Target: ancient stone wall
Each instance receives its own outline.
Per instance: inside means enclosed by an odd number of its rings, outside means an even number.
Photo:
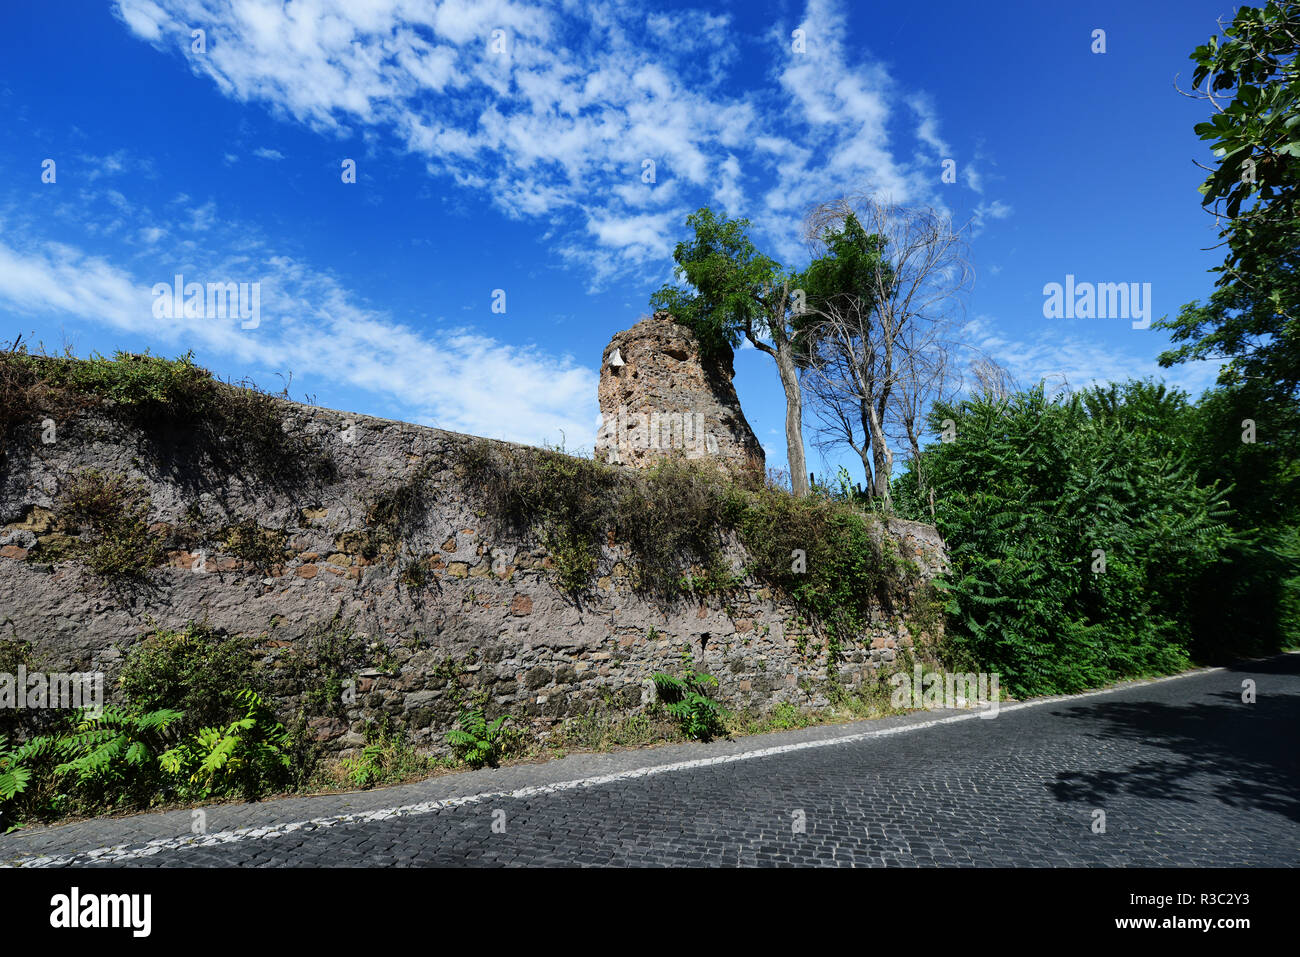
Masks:
[[[360,745],[366,720],[382,713],[408,730],[413,743],[439,749],[466,687],[488,692],[492,711],[509,713],[543,737],[557,722],[595,707],[636,711],[652,701],[652,673],[679,668],[684,647],[720,682],[719,695],[729,708],[764,712],[780,702],[822,703],[828,674],[825,650],[790,604],[753,581],[725,597],[663,605],[635,594],[619,545],[604,549],[593,590],[577,598],[561,592],[547,550],[518,538],[493,536],[454,466],[470,436],[283,402],[283,429],[326,448],[337,469],[333,477],[269,484],[242,467],[217,470],[187,458],[186,434],[146,436],[111,419],[93,415],[61,429],[56,443],[8,449],[0,480],[0,622],[4,637],[29,640],[46,670],[105,671],[111,688],[125,654],[145,634],[198,621],[230,634],[259,636],[268,667],[330,628],[366,637],[371,664],[357,673],[356,696],[345,717],[317,718],[314,732],[334,750]],[[42,561],[39,544],[56,536],[60,487],[85,468],[126,477],[148,494],[150,527],[166,556],[142,583],[115,586],[77,560]],[[867,632],[846,647],[833,677],[851,687],[888,665],[912,640],[906,620],[883,613]],[[420,477],[414,520],[397,541],[374,535],[375,505]],[[933,528],[894,522],[890,529],[904,555],[917,559],[928,578],[943,558]],[[258,562],[232,554],[230,526],[262,528],[276,544],[274,562]],[[287,711],[297,703],[286,696],[278,702]]]

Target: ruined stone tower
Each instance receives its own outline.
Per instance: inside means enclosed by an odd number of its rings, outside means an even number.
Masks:
[[[743,414],[733,385],[734,367],[730,352],[718,360],[702,360],[698,338],[686,327],[677,323],[665,312],[660,312],[615,335],[604,351],[598,393],[602,421],[596,444],[597,451],[609,461],[643,468],[666,456],[681,455],[689,459],[712,459],[730,470],[755,469],[762,475],[766,456]]]

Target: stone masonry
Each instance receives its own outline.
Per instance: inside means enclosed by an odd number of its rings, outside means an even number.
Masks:
[[[0,475],[0,616],[4,637],[28,640],[46,671],[104,671],[112,688],[124,656],[142,635],[199,621],[228,634],[257,636],[271,664],[326,628],[341,628],[366,638],[375,664],[356,675],[356,696],[346,719],[320,719],[312,727],[327,747],[344,752],[362,743],[366,720],[386,713],[418,745],[441,751],[465,687],[487,691],[492,713],[506,712],[542,739],[559,722],[594,708],[639,711],[653,700],[652,673],[679,669],[684,648],[721,683],[717,694],[729,708],[763,713],[778,703],[821,704],[827,680],[826,651],[789,603],[753,581],[726,596],[662,606],[635,594],[619,545],[604,549],[592,591],[575,599],[557,587],[549,553],[529,541],[493,535],[454,466],[461,450],[477,439],[430,428],[282,402],[283,430],[326,448],[337,466],[333,477],[273,488],[238,469],[218,473],[156,450],[183,448],[183,436],[145,436],[109,418],[90,415],[61,428],[56,444],[7,449]],[[60,488],[69,476],[89,467],[139,482],[148,495],[150,528],[167,547],[165,562],[138,588],[116,589],[77,560],[37,561],[36,543],[54,536]],[[913,641],[904,617],[883,615],[847,649],[834,677],[849,686],[871,679]],[[375,501],[419,474],[423,482],[418,519],[397,541],[375,545],[367,535]],[[272,565],[260,568],[232,554],[220,529],[250,521],[284,543]],[[935,530],[913,523],[890,523],[901,553],[922,565],[918,588],[943,562]],[[670,324],[655,319],[650,341],[638,335],[617,339],[611,348],[628,350],[628,371],[644,370],[640,342],[680,343],[684,365],[690,361],[689,341]],[[732,428],[749,433],[737,411],[719,442],[737,453],[743,448]]]
[[[662,311],[615,335],[604,352],[598,390],[602,421],[596,449],[609,461],[644,468],[665,456],[682,455],[689,459],[709,457],[733,470],[752,469],[763,474],[765,455],[744,416],[732,382],[734,371],[732,354],[713,361],[703,360],[696,335]]]

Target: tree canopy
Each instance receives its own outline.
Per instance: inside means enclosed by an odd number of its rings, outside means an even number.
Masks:
[[[1228,385],[1253,379],[1262,396],[1294,397],[1300,389],[1300,62],[1300,3],[1281,0],[1257,8],[1241,7],[1221,38],[1213,37],[1193,52],[1195,95],[1213,107],[1214,116],[1194,128],[1199,136],[1211,144],[1218,161],[1200,188],[1204,204],[1223,222],[1220,237],[1227,249],[1209,302],[1185,305],[1176,318],[1160,322],[1181,345],[1160,355],[1164,367],[1188,360],[1228,358],[1221,381]]]

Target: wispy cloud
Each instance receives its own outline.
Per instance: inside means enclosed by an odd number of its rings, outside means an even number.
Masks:
[[[132,33],[160,49],[187,57],[191,69],[233,100],[265,104],[273,113],[328,135],[385,133],[391,146],[423,157],[430,172],[487,194],[507,216],[545,220],[556,252],[591,271],[597,284],[666,254],[690,210],[707,202],[752,218],[787,259],[800,256],[799,221],[809,204],[869,186],[902,201],[935,196],[940,170],[933,153],[947,151],[936,111],[924,96],[899,90],[883,66],[862,61],[847,38],[845,10],[837,0],[810,0],[801,18],[777,25],[764,36],[743,36],[728,16],[688,10],[648,14],[623,0],[574,7],[499,0],[453,0],[435,5],[393,0],[302,0],[282,5],[250,0],[116,0],[117,15]],[[763,88],[739,91],[729,84],[729,67],[745,52],[773,63]],[[208,25],[207,53],[189,52],[189,29],[194,22]],[[896,151],[899,138],[912,138],[925,155]],[[796,52],[790,35],[797,29],[807,42]]]
[[[1156,333],[1149,330],[1124,330],[1121,335],[1132,337],[1133,352],[1117,350],[1111,336],[1102,336],[1099,324],[1109,320],[1082,320],[1072,323],[1062,320],[1045,320],[1042,331],[1028,337],[1013,337],[1002,332],[990,316],[977,316],[966,322],[961,331],[965,341],[1006,368],[1023,388],[1045,381],[1050,390],[1067,386],[1074,390],[1132,379],[1152,378],[1165,381],[1196,396],[1214,384],[1220,365],[1216,362],[1184,364],[1167,369],[1161,368],[1151,356],[1159,348],[1154,344]]]
[[[425,332],[389,312],[366,306],[330,275],[269,247],[248,224],[210,220],[203,227],[174,215],[173,230],[184,237],[161,269],[157,248],[129,263],[98,256],[70,244],[9,238],[29,230],[7,230],[0,240],[0,305],[11,313],[43,320],[93,322],[177,352],[192,348],[201,354],[225,356],[241,368],[256,366],[287,371],[334,387],[349,386],[373,394],[383,407],[397,407],[405,418],[452,430],[534,444],[564,439],[571,448],[592,444],[597,375],[567,355],[550,355],[536,348],[513,346],[472,331],[454,328]],[[153,316],[153,284],[170,283],[178,272],[189,282],[260,282],[262,324],[247,331],[234,319],[160,319]]]

